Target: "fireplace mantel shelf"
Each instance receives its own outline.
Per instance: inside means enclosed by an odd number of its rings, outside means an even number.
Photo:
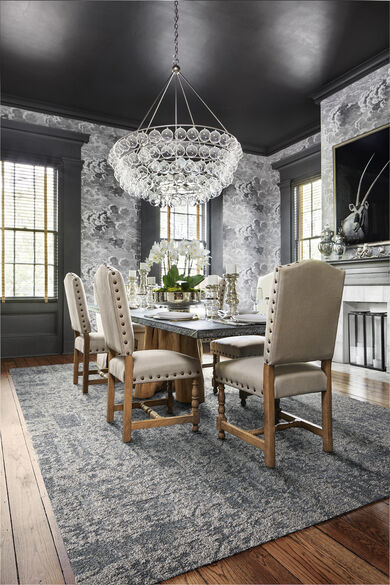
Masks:
[[[378,257],[351,259],[327,260],[328,263],[336,267],[346,271],[346,276],[345,285],[350,286],[370,286],[381,285],[390,286],[390,256],[386,256],[382,257]]]

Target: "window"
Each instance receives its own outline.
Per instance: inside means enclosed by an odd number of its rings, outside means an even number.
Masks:
[[[321,228],[321,177],[313,177],[293,185],[293,197],[294,211],[293,220],[294,222],[293,229],[295,244],[295,259],[299,261],[305,259],[321,259],[321,255],[318,249],[318,244],[320,240]]]
[[[33,164],[20,164],[6,160],[1,162],[1,288],[2,300],[18,298],[40,298],[46,300],[57,298],[58,270],[58,256],[57,252],[58,240],[58,173],[55,168]]]
[[[160,239],[179,240],[185,239],[189,240],[198,239],[203,242],[206,248],[206,224],[207,220],[206,213],[207,205],[201,205],[191,206],[189,205],[177,206],[179,207],[161,209],[160,216]],[[180,258],[178,268],[184,269],[184,258]],[[198,272],[195,266],[191,271],[194,275]]]

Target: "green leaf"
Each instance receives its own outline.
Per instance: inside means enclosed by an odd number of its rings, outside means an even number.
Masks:
[[[190,287],[190,288],[194,288],[198,285],[203,281],[205,277],[202,275],[195,275],[193,276],[189,276],[185,279],[188,283]]]

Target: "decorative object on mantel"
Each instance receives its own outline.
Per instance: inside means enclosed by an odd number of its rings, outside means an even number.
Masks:
[[[236,265],[226,265],[226,273],[223,275],[226,281],[226,285],[225,302],[228,308],[224,316],[226,318],[231,319],[235,317],[238,313],[239,298],[237,292],[237,282],[239,274],[238,274]]]
[[[154,263],[161,264],[163,276],[163,287],[153,291],[155,303],[167,306],[176,310],[183,309],[187,309],[190,305],[200,303],[201,291],[195,288],[205,279],[203,274],[192,275],[191,273],[195,267],[200,270],[209,263],[209,250],[205,249],[199,240],[183,240],[178,242],[162,240],[160,243],[155,242],[152,247],[145,264],[149,267]],[[184,267],[182,273],[179,272],[178,265],[180,258],[184,258]]]
[[[128,276],[128,280],[127,291],[129,304],[130,308],[139,308],[139,303],[137,295],[138,290],[137,283],[137,274],[136,270],[129,270]]]
[[[236,138],[228,132],[222,123],[200,96],[180,70],[178,50],[178,2],[175,1],[174,35],[175,39],[172,72],[163,88],[141,122],[137,131],[129,133],[118,140],[110,151],[108,160],[121,187],[131,195],[144,199],[156,206],[176,206],[188,204],[193,205],[202,204],[217,196],[232,182],[234,173],[242,154],[242,149]],[[156,115],[168,91],[172,86],[174,90],[174,102],[171,107],[175,117],[172,123],[161,125],[152,125],[155,121]],[[215,121],[213,126],[203,126],[195,123],[185,88],[191,96],[200,102]],[[179,97],[188,116],[189,123],[178,122]]]
[[[334,236],[334,231],[330,229],[329,225],[327,223],[321,233],[321,239],[318,245],[319,251],[327,258],[332,254],[334,242],[333,238]]]
[[[362,245],[364,246],[360,246],[356,249],[356,253],[355,258],[369,258],[373,256],[373,248],[366,244]]]
[[[336,225],[341,225],[347,244],[359,244],[389,241],[389,176],[385,171],[389,164],[390,155],[389,138],[390,140],[389,124],[357,137],[334,147],[334,182]]]
[[[338,256],[339,260],[343,255],[346,249],[345,241],[344,239],[344,235],[342,229],[340,228],[337,235],[334,237],[333,248],[333,252]]]

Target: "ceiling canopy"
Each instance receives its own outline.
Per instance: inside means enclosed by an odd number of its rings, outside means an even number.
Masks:
[[[180,58],[182,70],[191,80],[195,88],[218,114],[226,128],[233,133],[247,150],[266,154],[319,129],[319,107],[311,97],[323,86],[386,50],[388,43],[389,3],[372,1],[253,1],[237,0],[203,1],[194,0],[180,2]],[[3,103],[18,105],[126,127],[136,127],[171,71],[173,38],[172,26],[173,8],[170,1],[3,1],[1,5],[1,36]]]

